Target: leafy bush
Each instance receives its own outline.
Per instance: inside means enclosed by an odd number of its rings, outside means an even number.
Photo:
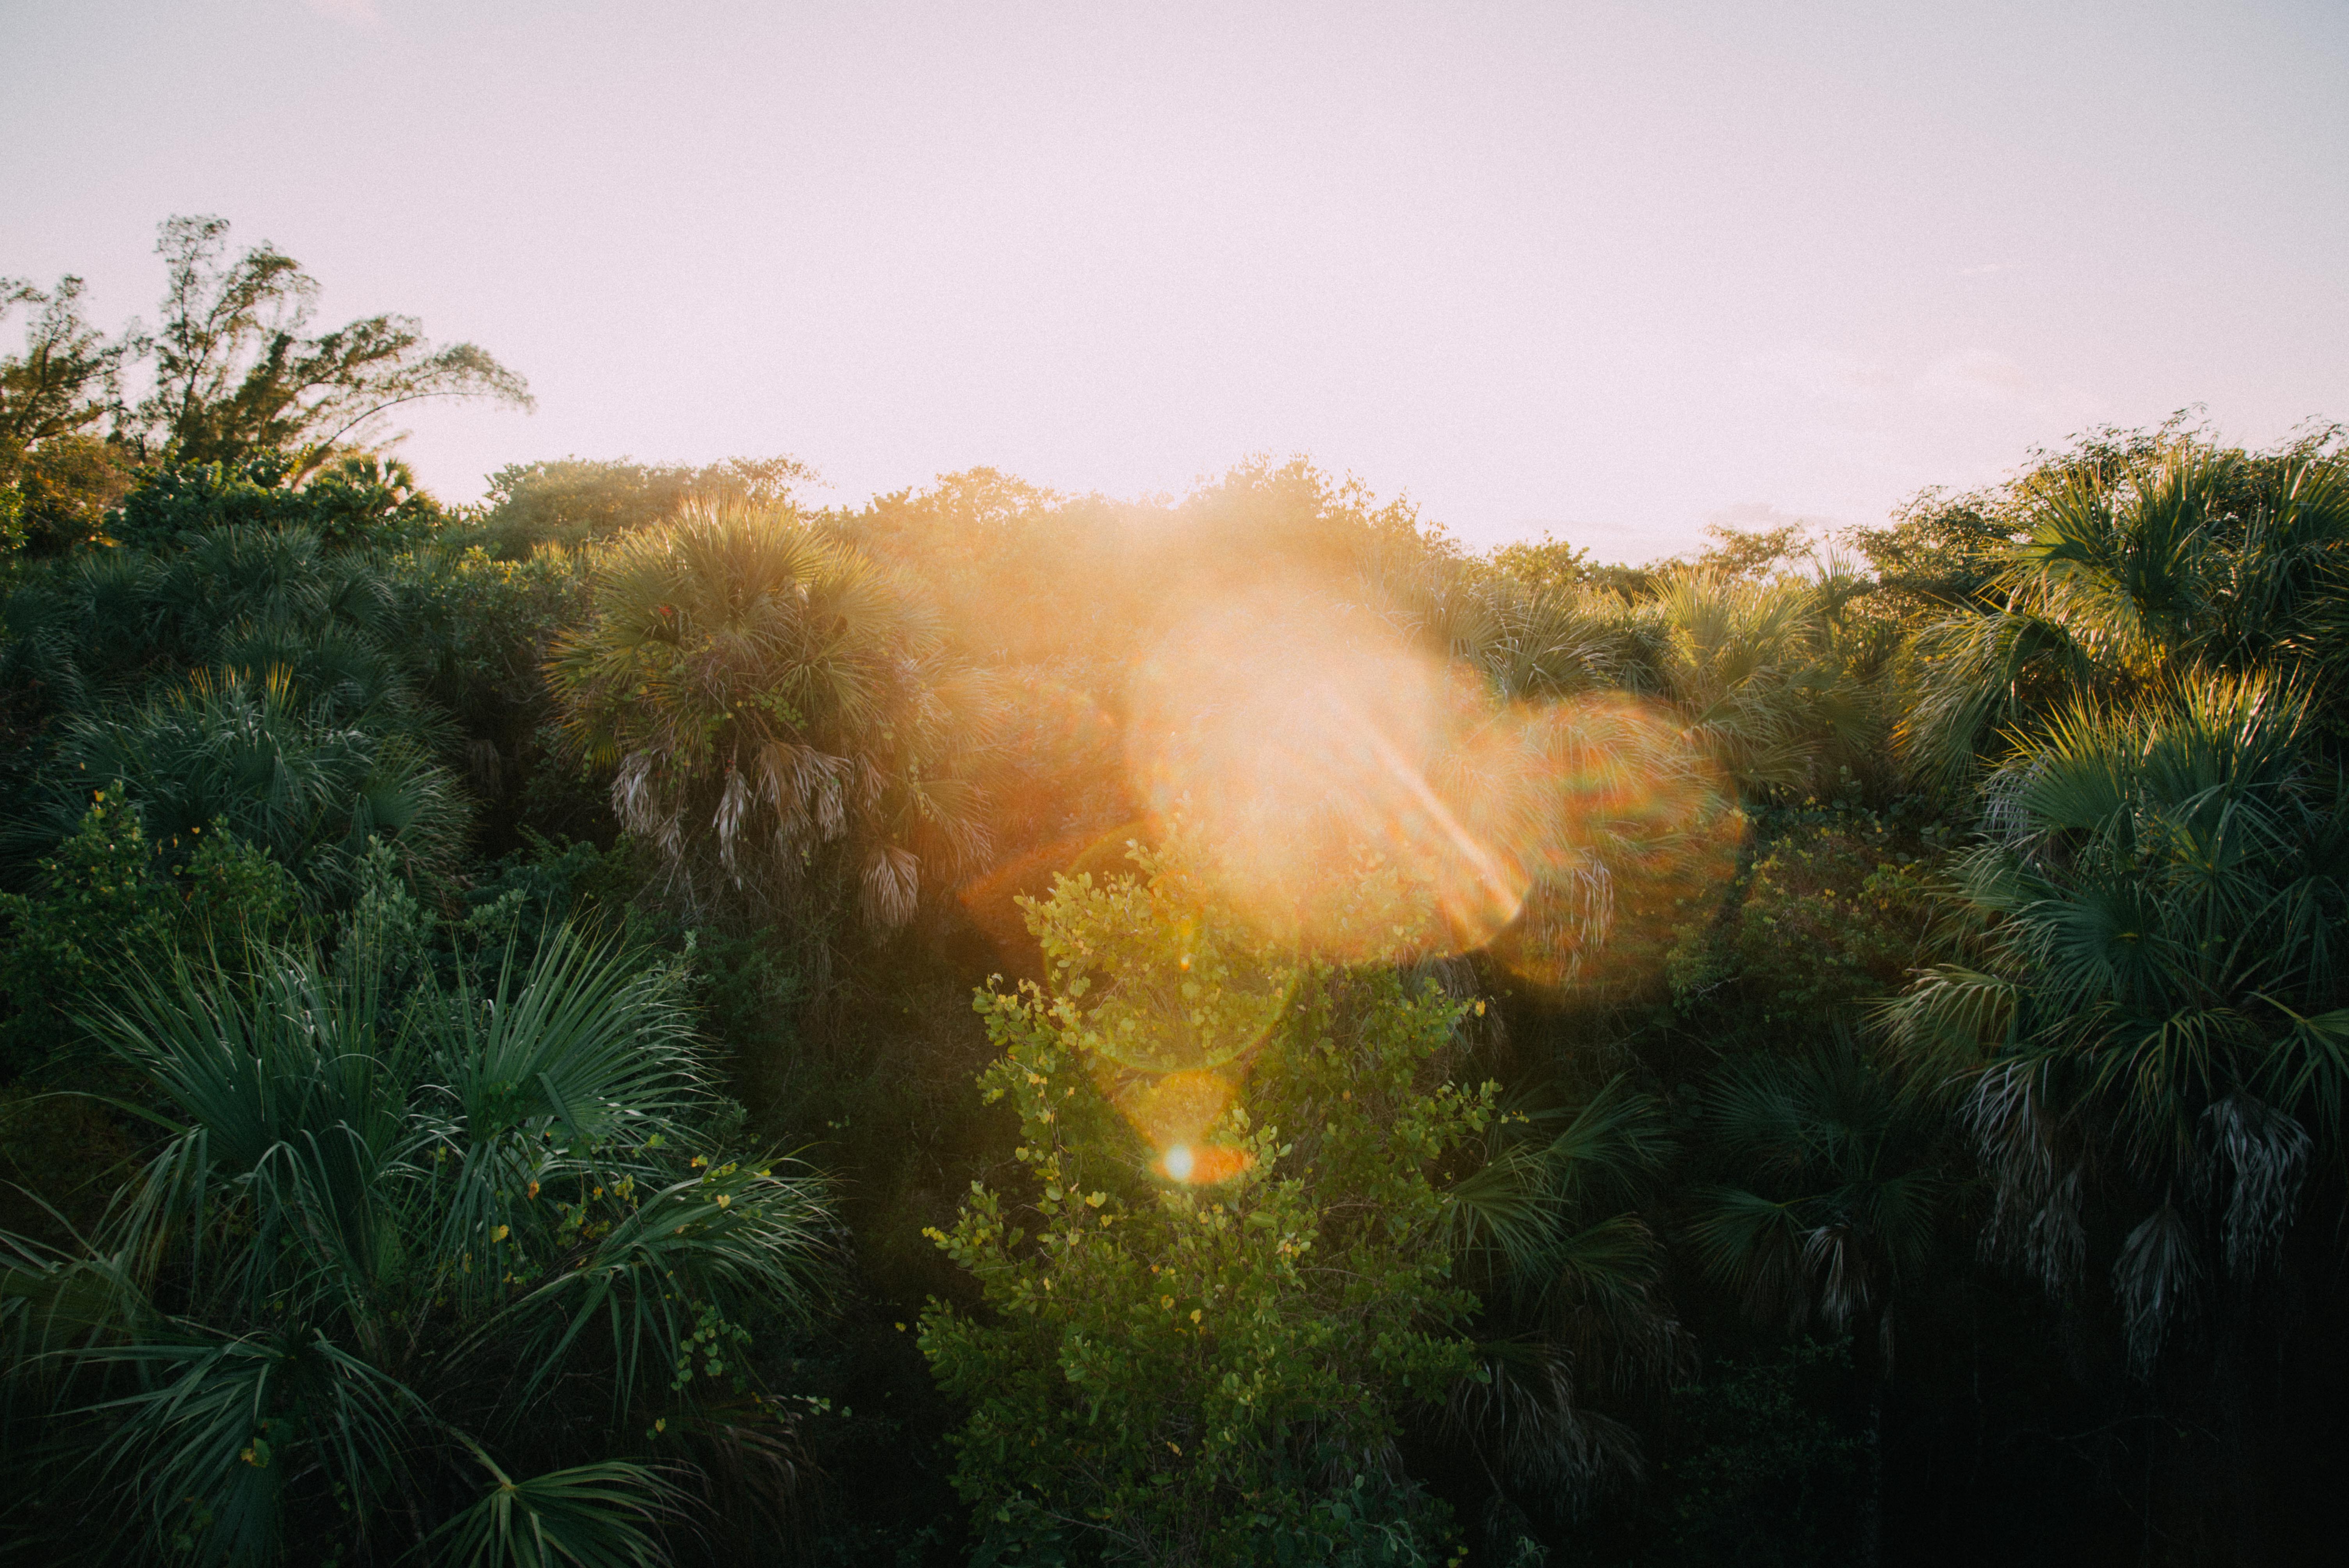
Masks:
[[[1802,1341],[1772,1354],[1723,1363],[1683,1393],[1678,1407],[1682,1426],[1660,1502],[1669,1509],[1667,1562],[1691,1568],[1716,1563],[1762,1568],[1862,1562],[1853,1523],[1863,1470],[1863,1444],[1833,1412],[1836,1375],[1847,1365],[1847,1349],[1834,1342]]]
[[[1753,1022],[1817,1029],[1840,1008],[1893,995],[1930,954],[1925,941],[1937,907],[1929,878],[1933,862],[1877,822],[1853,813],[1801,824],[1768,845],[1754,862],[1726,942],[1739,1003]]]
[[[1401,1477],[1392,1446],[1407,1408],[1436,1405],[1476,1364],[1456,1330],[1475,1302],[1451,1283],[1444,1180],[1492,1117],[1491,1094],[1435,1080],[1464,1006],[1394,971],[1350,972],[1299,964],[1255,948],[1175,868],[1143,856],[1143,878],[1061,879],[1050,901],[1028,904],[1050,979],[978,999],[1002,1057],[980,1081],[1019,1115],[1019,1173],[1002,1187],[977,1182],[955,1225],[932,1239],[977,1279],[987,1310],[978,1317],[935,1304],[922,1320],[921,1345],[944,1388],[971,1411],[955,1439],[956,1479],[996,1560],[1047,1560],[1046,1549],[1172,1562],[1437,1562],[1444,1553],[1444,1515]]]
[[[444,751],[484,804],[485,849],[492,855],[516,848],[528,830],[574,837],[609,834],[611,819],[605,784],[566,754],[543,665],[560,635],[589,614],[590,562],[585,555],[543,550],[523,562],[498,561],[478,546],[460,549],[443,543],[395,557],[386,563],[404,663],[420,692],[454,731]]]
[[[493,552],[503,559],[524,559],[547,544],[568,550],[612,539],[670,518],[688,501],[738,502],[759,508],[783,501],[794,488],[813,479],[812,469],[789,457],[764,459],[734,458],[700,468],[572,459],[506,466],[490,476],[483,528]]]
[[[71,836],[39,863],[41,886],[35,893],[0,893],[0,993],[9,1010],[0,1024],[0,1068],[20,1072],[50,1055],[55,1043],[72,1027],[69,1017],[109,1001],[128,975],[165,963],[175,950],[203,952],[227,963],[282,935],[295,915],[298,891],[281,864],[227,830],[222,818],[156,841],[118,788],[99,793]]]

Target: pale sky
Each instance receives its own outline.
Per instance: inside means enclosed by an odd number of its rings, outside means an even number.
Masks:
[[[501,464],[569,454],[680,461],[789,451],[816,465],[843,504],[982,463],[1068,491],[1174,492],[1254,451],[1296,454],[1398,493],[1476,546],[1552,528],[1612,559],[1685,549],[1710,520],[1872,521],[1923,485],[1982,483],[2085,425],[2148,423],[2198,401],[2225,435],[2265,445],[2310,416],[2349,419],[2349,3],[1424,4],[693,5],[678,0],[0,0],[0,274],[84,274],[102,325],[155,312],[154,224],[171,212],[221,213],[241,243],[272,240],[322,280],[326,322],[388,309],[419,315],[435,340],[475,340],[531,380],[536,414],[453,405],[419,413],[403,453],[445,500],[471,500]]]

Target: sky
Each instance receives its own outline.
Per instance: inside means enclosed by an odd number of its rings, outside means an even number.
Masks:
[[[1710,523],[1874,523],[1923,487],[1985,484],[2084,428],[2147,425],[2197,403],[2222,436],[2264,446],[2311,418],[2349,419],[2349,4],[2298,3],[1636,4],[692,4],[686,0],[1,0],[0,274],[85,277],[100,324],[153,315],[162,282],[153,230],[170,213],[211,212],[296,256],[323,284],[322,321],[405,311],[439,341],[472,340],[530,379],[537,409],[426,406],[400,452],[443,500],[471,500],[502,465],[568,455],[680,462],[790,452],[816,466],[840,505],[984,463],[1066,492],[1179,493],[1252,453],[1298,454],[1419,507],[1475,548],[1551,531],[1610,560],[1688,550]]]

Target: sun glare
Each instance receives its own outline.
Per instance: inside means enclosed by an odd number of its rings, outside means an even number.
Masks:
[[[1136,671],[1127,757],[1133,787],[1162,828],[1178,821],[1200,840],[1216,890],[1265,933],[1340,962],[1392,961],[1485,949],[1507,934],[1513,963],[1554,976],[1597,945],[1613,917],[1619,872],[1639,887],[1661,865],[1706,882],[1726,873],[1713,830],[1727,798],[1677,727],[1623,696],[1528,706],[1496,700],[1470,670],[1404,638],[1378,614],[1288,582],[1204,605],[1177,623]]]

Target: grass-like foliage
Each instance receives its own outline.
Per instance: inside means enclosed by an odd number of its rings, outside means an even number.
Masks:
[[[100,1556],[239,1563],[392,1558],[411,1546],[466,1563],[658,1562],[679,1498],[664,1471],[690,1458],[661,1438],[714,1399],[759,1400],[738,1351],[754,1327],[787,1323],[811,1307],[827,1220],[814,1180],[698,1145],[713,1100],[669,972],[564,929],[478,992],[461,983],[387,996],[375,967],[281,951],[247,979],[183,962],[135,980],[120,1005],[88,1024],[144,1084],[144,1110],[165,1136],[84,1246],[62,1252],[12,1239],[0,1292],[6,1322],[10,1443],[36,1455],[58,1498],[105,1491],[121,1501],[99,1521],[69,1508],[28,1511],[23,1524],[72,1526],[53,1547]]]

